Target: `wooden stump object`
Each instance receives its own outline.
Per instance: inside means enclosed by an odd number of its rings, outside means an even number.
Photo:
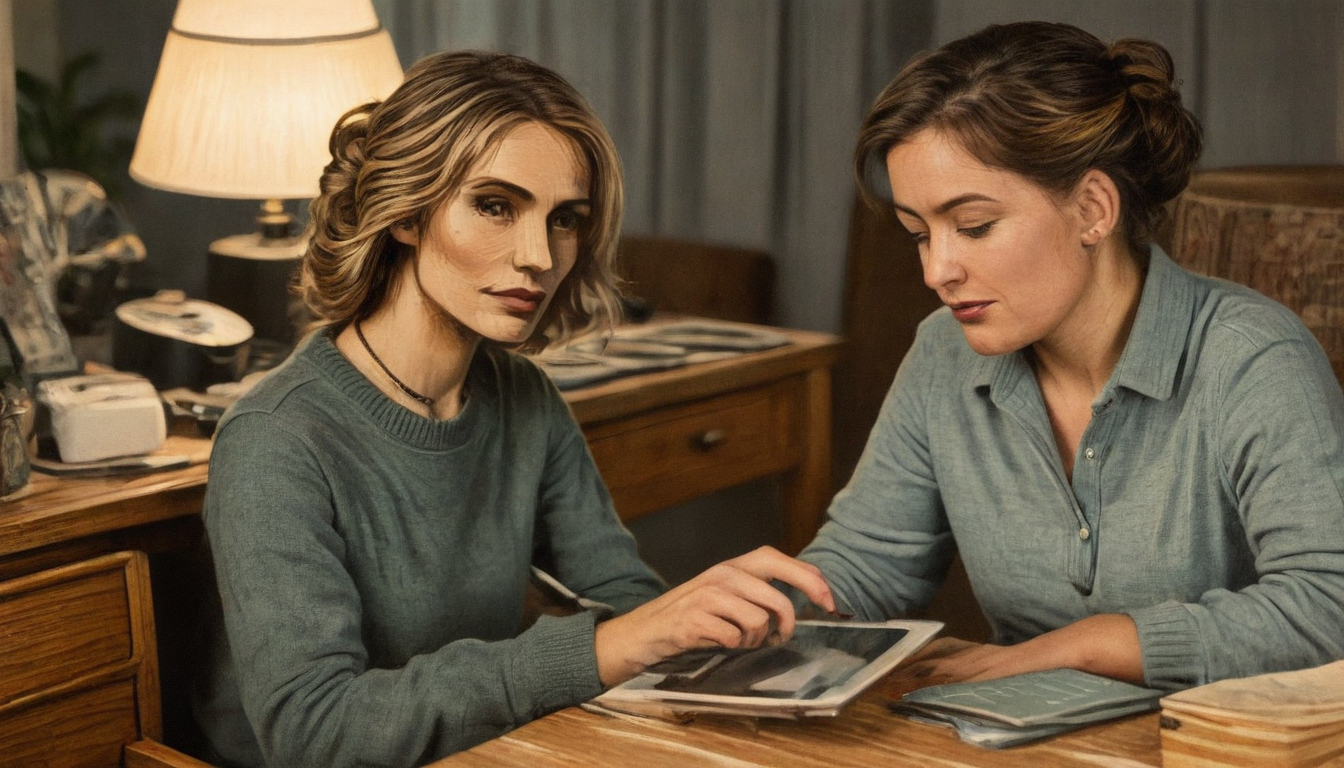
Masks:
[[[1344,166],[1262,166],[1199,171],[1176,202],[1172,255],[1177,262],[1194,271],[1244,284],[1282,303],[1297,313],[1323,346],[1338,377],[1344,382]]]

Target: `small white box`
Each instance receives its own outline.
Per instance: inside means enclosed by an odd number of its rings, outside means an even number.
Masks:
[[[37,387],[36,399],[50,409],[52,428],[62,461],[68,463],[96,461],[121,456],[145,454],[161,447],[166,437],[166,424],[162,403],[156,390],[147,379],[134,374],[112,373],[68,377],[43,381]]]

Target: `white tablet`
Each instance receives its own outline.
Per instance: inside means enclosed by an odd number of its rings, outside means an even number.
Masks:
[[[935,621],[897,620],[885,622],[859,622],[799,621],[793,636],[783,645],[746,650],[711,649],[683,654],[660,664],[595,698],[594,703],[615,710],[663,715],[697,712],[787,718],[836,716],[843,707],[935,636],[943,625]]]

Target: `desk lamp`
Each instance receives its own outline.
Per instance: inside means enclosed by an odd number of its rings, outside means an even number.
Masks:
[[[295,337],[288,289],[307,241],[293,231],[293,222],[280,200],[317,196],[321,171],[330,160],[327,140],[338,117],[353,106],[387,96],[402,80],[402,72],[390,36],[380,25],[370,0],[180,0],[168,33],[129,169],[132,177],[143,184],[168,191],[212,197],[263,200],[256,232],[218,239],[210,245],[207,267],[207,298],[236,312],[252,322],[257,338],[287,343]]]

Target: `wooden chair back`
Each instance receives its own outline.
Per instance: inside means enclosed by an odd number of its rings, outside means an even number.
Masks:
[[[851,217],[843,315],[843,334],[847,344],[835,373],[833,394],[835,431],[834,476],[838,482],[846,482],[854,469],[897,370],[913,342],[918,324],[941,304],[935,293],[925,285],[917,245],[889,208],[875,210],[856,197]],[[923,617],[945,622],[947,635],[986,642],[990,632],[970,589],[964,568],[957,558]]]
[[[162,736],[156,642],[147,559],[142,552],[119,552],[0,583],[0,727],[0,766],[68,766],[117,768],[121,766],[205,766],[156,743]]]
[[[1199,171],[1176,202],[1170,252],[1175,260],[1192,270],[1242,283],[1278,301],[1297,313],[1323,346],[1338,378],[1344,381],[1344,166],[1256,166]]]
[[[768,325],[772,318],[775,269],[769,253],[736,247],[679,240],[623,236],[619,246],[618,272],[627,282],[626,293],[648,302],[654,310]]]
[[[850,223],[842,322],[846,347],[836,370],[834,391],[836,480],[840,482],[847,480],[861,452],[898,367],[913,342],[917,325],[941,304],[935,293],[923,284],[922,268],[916,244],[890,209],[875,210],[856,197]]]

